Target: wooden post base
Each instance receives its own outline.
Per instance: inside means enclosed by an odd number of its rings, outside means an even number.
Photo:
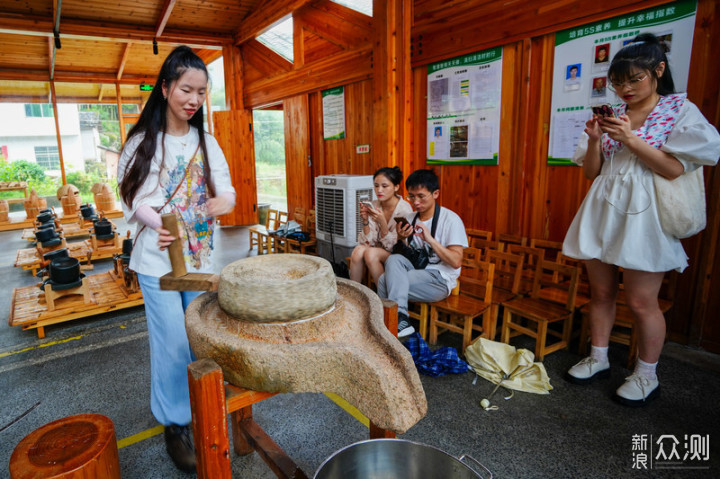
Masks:
[[[83,295],[83,304],[88,304],[92,302],[89,289],[87,283],[87,278],[83,278],[81,285],[70,289],[54,291],[49,283],[44,286],[45,295],[45,299],[48,311],[55,311],[55,301],[60,298],[72,295]]]
[[[79,479],[90,478],[121,479],[116,437],[112,421],[107,417],[97,414],[82,414],[57,420],[37,429],[21,440],[11,455],[9,466],[11,479],[45,478],[50,479]]]

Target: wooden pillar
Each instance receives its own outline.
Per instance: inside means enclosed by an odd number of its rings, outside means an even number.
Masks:
[[[412,20],[412,2],[408,0],[373,0],[373,17],[374,33],[372,64],[373,72],[373,155],[376,165],[389,166],[409,166],[411,161],[409,155],[412,143],[412,78],[410,62],[410,28]]]
[[[188,365],[188,374],[191,409],[193,413],[192,426],[196,444],[197,472],[199,479],[231,479],[231,463],[229,439],[226,419],[227,415],[223,375],[219,366],[210,359],[202,359]]]
[[[116,97],[118,116],[119,125],[121,138],[121,145],[124,145],[126,140],[126,132],[125,123],[122,111],[122,98],[120,84],[118,81],[115,85],[116,87]]]
[[[225,84],[226,107],[232,110],[240,110],[244,109],[243,88],[243,73],[241,53],[238,47],[232,44],[225,44],[222,49],[223,53],[224,76]]]
[[[62,181],[62,185],[67,184],[64,162],[62,144],[60,129],[59,124],[59,113],[57,107],[56,94],[55,89],[55,85],[53,79],[49,83],[55,123],[56,131],[56,137],[57,141],[59,158],[61,175]]]

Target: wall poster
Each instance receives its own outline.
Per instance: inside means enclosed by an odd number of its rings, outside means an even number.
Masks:
[[[622,104],[621,100],[608,86],[607,72],[612,58],[618,50],[640,33],[654,33],[664,45],[677,91],[686,92],[695,21],[696,0],[682,0],[573,28],[556,33],[555,40],[550,136],[548,162],[552,165],[572,165],[571,160],[586,122],[591,116],[590,106],[601,103]]]
[[[494,165],[498,164],[502,62],[502,46],[479,52],[442,61],[428,66],[427,121],[427,164],[477,164]]]
[[[345,114],[344,91],[344,87],[343,86],[321,91],[322,97],[323,119],[324,140],[341,139],[345,138]]]

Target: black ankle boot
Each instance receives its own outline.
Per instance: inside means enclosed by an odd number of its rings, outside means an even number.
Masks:
[[[183,426],[173,425],[165,426],[164,434],[167,452],[177,468],[186,472],[195,472],[196,468],[196,459],[194,447],[190,437],[190,429],[189,425]]]

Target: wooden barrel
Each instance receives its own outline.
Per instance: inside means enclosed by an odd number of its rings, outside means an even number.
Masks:
[[[116,438],[113,423],[109,418],[98,414],[82,414],[56,420],[37,429],[21,440],[11,455],[9,466],[11,479],[49,478],[58,479],[76,479],[95,478],[120,479],[120,470]]]
[[[97,210],[101,212],[107,212],[116,210],[115,200],[116,200],[115,196],[112,192],[110,193],[99,193],[94,195],[95,202]]]
[[[63,196],[61,199],[61,203],[63,210],[64,217],[76,215],[79,211],[79,208],[81,204],[81,198],[78,196]]]

